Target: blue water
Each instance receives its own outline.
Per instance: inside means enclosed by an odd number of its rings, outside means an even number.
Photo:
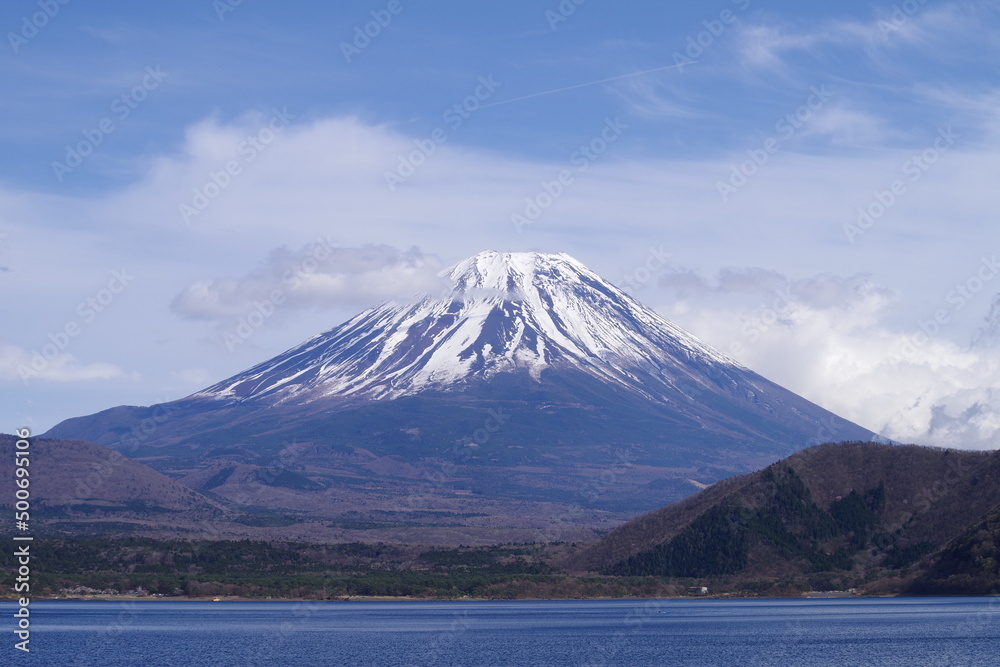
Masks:
[[[33,602],[31,656],[15,650],[12,632],[0,647],[0,664],[121,666],[125,665],[269,665],[591,665],[762,665],[993,666],[1000,665],[1000,598],[907,598],[850,600],[698,600],[522,602]],[[0,612],[10,620],[14,604],[1,603]]]

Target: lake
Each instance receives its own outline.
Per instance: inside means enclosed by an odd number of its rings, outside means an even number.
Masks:
[[[16,650],[11,632],[0,650],[0,664],[121,666],[125,665],[381,665],[724,665],[731,667],[766,665],[992,666],[1000,664],[1000,597],[964,598],[545,601],[477,602],[101,602],[45,601],[32,603],[31,656]],[[16,607],[10,602],[0,604],[8,619]]]

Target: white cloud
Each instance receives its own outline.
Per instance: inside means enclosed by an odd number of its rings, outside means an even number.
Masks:
[[[801,133],[801,137],[816,136],[827,137],[832,144],[846,146],[869,145],[881,145],[892,139],[903,139],[902,133],[894,130],[886,119],[872,113],[851,107],[846,103],[826,105],[811,118]]]
[[[832,38],[833,34],[820,32],[812,33],[805,32],[797,33],[779,26],[748,23],[738,28],[737,51],[743,64],[752,68],[765,69],[783,68],[786,64],[784,54],[791,51],[807,51],[816,45]]]
[[[189,319],[228,321],[252,311],[257,303],[273,301],[281,312],[308,309],[347,306],[364,307],[374,302],[440,289],[443,284],[438,276],[443,266],[437,257],[421,253],[417,248],[401,251],[386,245],[371,245],[359,247],[334,247],[328,240],[322,239],[295,251],[282,247],[272,250],[260,265],[240,278],[223,278],[192,283],[173,300],[172,311]]]
[[[72,355],[58,352],[54,346],[48,345],[40,351],[28,351],[8,341],[0,340],[0,379],[30,382],[37,380],[43,380],[59,382],[67,382],[121,379],[128,376],[116,365],[105,363],[94,363],[81,365]]]
[[[912,70],[916,63],[913,53],[922,58],[932,52],[936,60],[967,62],[967,50],[974,49],[981,56],[998,51],[996,20],[998,7],[996,2],[986,0],[980,2],[946,3],[940,6],[932,6],[897,3],[877,9],[870,20],[828,19],[817,25],[815,21],[799,25],[778,21],[770,14],[754,16],[736,27],[735,51],[742,66],[752,70],[768,70],[785,73],[798,69],[801,63],[795,59],[807,55],[818,59],[811,64],[823,63],[822,54],[833,49],[843,49],[864,53],[872,67],[884,73]]]
[[[937,335],[927,336],[921,329],[909,330],[887,324],[887,313],[898,305],[898,295],[865,275],[849,277],[822,275],[793,280],[772,271],[754,268],[724,269],[711,280],[687,270],[672,270],[660,278],[660,294],[639,293],[661,305],[660,312],[774,381],[838,413],[894,439],[933,445],[983,449],[1000,448],[1000,350],[993,345],[969,346]]]

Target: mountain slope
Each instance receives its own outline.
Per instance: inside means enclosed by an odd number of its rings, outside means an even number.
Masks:
[[[165,516],[208,517],[216,515],[222,509],[219,504],[149,468],[105,447],[85,441],[30,438],[30,485],[32,513],[36,517],[35,527],[45,532],[66,522],[83,523],[131,522],[142,524],[152,520],[163,524]],[[12,505],[15,497],[14,454],[16,437],[0,434],[0,449],[4,454],[0,461],[0,504]]]
[[[59,424],[46,435],[87,438],[137,457],[175,478],[202,479],[194,473],[229,460],[253,466],[283,466],[312,481],[281,492],[280,507],[297,494],[302,504],[322,513],[323,498],[389,513],[407,512],[414,494],[428,507],[473,503],[476,512],[503,517],[503,525],[524,525],[523,507],[596,527],[684,497],[701,485],[761,467],[808,444],[834,440],[871,438],[873,434],[760,377],[659,316],[567,255],[482,252],[448,271],[452,290],[407,304],[382,304],[276,357],[181,400],[148,408],[124,406]],[[224,483],[212,492],[235,499],[238,491]],[[254,494],[255,503],[269,507],[268,492]]]
[[[686,500],[636,518],[570,557],[566,566],[575,571],[598,570],[613,574],[697,577],[785,578],[832,571],[848,581],[874,573],[903,575],[924,556],[944,547],[967,531],[967,542],[987,529],[972,528],[1000,504],[1000,454],[868,443],[846,443],[810,448],[755,473],[726,480]],[[951,559],[974,567],[973,549],[960,540]]]

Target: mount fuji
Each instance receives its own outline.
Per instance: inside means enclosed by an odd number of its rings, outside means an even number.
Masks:
[[[542,530],[553,523],[598,528],[686,496],[726,476],[755,470],[809,445],[838,440],[871,440],[874,434],[774,384],[675,326],[566,254],[487,252],[465,259],[444,274],[450,289],[406,303],[385,303],[248,370],[180,400],[152,407],[124,406],[61,422],[45,436],[91,440],[121,451],[202,492],[233,503],[299,516],[409,527],[437,524],[468,529]]]
[[[707,371],[746,370],[633,300],[568,255],[484,252],[458,264],[446,274],[454,289],[442,298],[427,296],[412,305],[385,304],[362,313],[346,323],[241,374],[199,392],[194,397],[234,402],[257,401],[301,403],[323,398],[389,400],[433,390],[454,391],[504,373],[525,372],[538,383],[545,370],[576,371],[643,400],[666,403],[676,398],[679,383],[688,386]]]

